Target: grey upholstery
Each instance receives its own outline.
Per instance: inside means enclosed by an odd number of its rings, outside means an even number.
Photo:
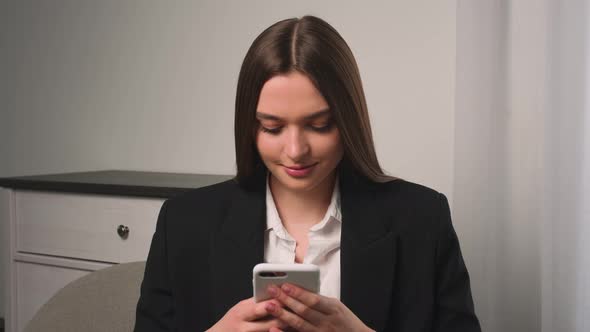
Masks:
[[[62,289],[45,304],[41,308],[27,326],[24,332],[78,332],[82,331],[87,332],[101,331],[126,332],[133,330],[135,318],[135,311],[139,296],[139,290],[145,267],[145,262],[135,262],[117,265],[91,273],[67,285]]]

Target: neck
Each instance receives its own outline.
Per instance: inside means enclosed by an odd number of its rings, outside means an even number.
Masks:
[[[311,190],[303,192],[299,191],[293,191],[278,184],[275,178],[271,175],[269,184],[277,210],[282,221],[285,226],[291,225],[306,226],[310,227],[321,221],[329,206],[337,177],[335,171]]]

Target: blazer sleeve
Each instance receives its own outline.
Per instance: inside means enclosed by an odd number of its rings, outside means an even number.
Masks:
[[[172,294],[168,270],[167,249],[167,238],[166,221],[168,205],[169,200],[165,200],[160,210],[156,226],[156,230],[153,236],[147,260],[143,279],[140,291],[140,297],[137,305],[136,312],[135,332],[147,332],[174,331],[173,326],[174,311]]]
[[[447,199],[443,194],[439,194],[439,229],[437,242],[436,263],[436,311],[434,327],[434,331],[441,332],[480,332],[481,328],[474,311],[474,306],[471,293],[469,276],[461,252],[457,236],[452,224],[450,209]]]

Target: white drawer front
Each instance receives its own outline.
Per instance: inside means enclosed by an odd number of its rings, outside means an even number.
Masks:
[[[163,199],[116,197],[96,195],[74,194],[27,191],[16,191],[16,213],[17,251],[93,260],[105,262],[118,263],[143,260],[147,258],[149,247]],[[129,233],[127,239],[122,239],[117,232],[119,224],[129,227]]]
[[[17,262],[15,265],[16,270],[17,322],[16,331],[23,331],[26,325],[34,316],[37,312],[52,296],[69,283],[91,272],[90,271],[62,268],[46,265],[42,265]]]

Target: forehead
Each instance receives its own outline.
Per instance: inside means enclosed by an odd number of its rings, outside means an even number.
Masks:
[[[309,78],[303,74],[295,71],[287,74],[274,76],[265,83],[260,93],[257,111],[267,114],[273,115],[284,118],[300,118],[328,108],[328,104]]]

